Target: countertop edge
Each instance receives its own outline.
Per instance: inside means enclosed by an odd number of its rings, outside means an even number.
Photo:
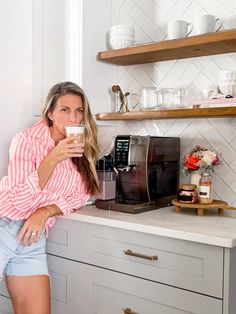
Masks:
[[[166,237],[188,241],[217,246],[228,248],[232,248],[236,246],[236,238],[222,237],[192,232],[174,229],[175,228],[168,228],[149,225],[144,223],[140,224],[141,223],[127,221],[120,219],[115,219],[111,217],[100,217],[98,215],[94,215],[87,213],[80,212],[79,210],[67,215],[59,217],[65,219],[88,223],[91,223],[100,225],[133,231],[141,232],[154,235]],[[109,212],[105,214],[109,216]]]

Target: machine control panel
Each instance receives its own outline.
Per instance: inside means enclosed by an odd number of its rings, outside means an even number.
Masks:
[[[115,148],[115,164],[117,167],[124,166],[128,166],[129,164],[129,153],[130,143],[130,139],[129,137],[127,138],[118,138],[116,139]]]

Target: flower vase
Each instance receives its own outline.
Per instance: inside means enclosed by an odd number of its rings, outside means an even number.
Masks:
[[[198,187],[199,186],[199,182],[201,178],[201,174],[199,173],[192,173],[191,176],[190,183],[193,184],[194,184]]]

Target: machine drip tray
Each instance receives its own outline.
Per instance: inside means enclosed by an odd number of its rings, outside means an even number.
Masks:
[[[129,213],[133,213],[134,214],[146,211],[152,210],[157,208],[155,202],[146,202],[142,203],[124,202],[116,200],[96,200],[95,203],[96,207],[102,209],[118,211]]]
[[[95,203],[96,207],[101,209],[118,211],[123,212],[134,214],[143,212],[156,209],[162,207],[153,202],[136,203],[129,201],[124,202],[117,200],[113,199],[115,200],[96,200]]]

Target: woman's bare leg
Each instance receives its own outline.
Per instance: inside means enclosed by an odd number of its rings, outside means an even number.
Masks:
[[[34,276],[6,276],[6,282],[9,294],[11,298],[15,314],[51,314],[50,307],[50,286],[49,277],[46,275],[36,275]]]

